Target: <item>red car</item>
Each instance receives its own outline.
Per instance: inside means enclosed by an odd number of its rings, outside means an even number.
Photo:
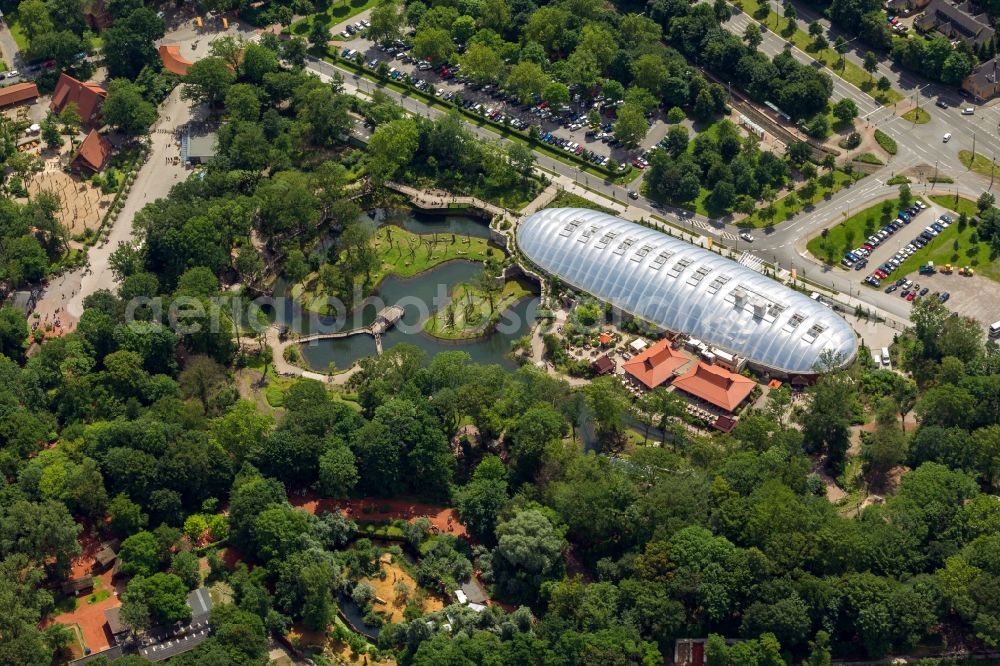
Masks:
[[[907,302],[908,301],[913,301],[916,295],[916,293],[914,292],[910,292],[906,297]]]

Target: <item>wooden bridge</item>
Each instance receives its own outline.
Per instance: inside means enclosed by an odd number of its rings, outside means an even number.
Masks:
[[[373,323],[369,326],[345,331],[312,334],[299,337],[293,340],[294,343],[301,344],[319,340],[343,338],[359,334],[365,334],[372,335],[375,340],[377,354],[381,355],[383,351],[381,336],[401,319],[404,313],[404,308],[394,305],[385,308],[378,313]]]

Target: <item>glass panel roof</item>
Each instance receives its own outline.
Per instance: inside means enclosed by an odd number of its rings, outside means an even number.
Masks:
[[[517,231],[518,247],[535,265],[576,288],[664,328],[683,333],[739,355],[756,364],[787,373],[811,373],[825,350],[841,355],[845,363],[853,359],[858,349],[857,337],[848,323],[831,309],[737,262],[655,230],[594,210],[574,208],[554,208],[538,211],[521,222]],[[611,243],[602,239],[625,239],[611,251],[601,251]],[[716,279],[701,279],[710,273]],[[566,233],[573,221],[579,223]]]

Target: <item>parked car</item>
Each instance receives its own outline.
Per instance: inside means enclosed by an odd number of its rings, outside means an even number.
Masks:
[[[943,303],[950,299],[950,293],[948,292],[944,292],[942,293],[941,293],[939,297],[938,296],[940,302]]]

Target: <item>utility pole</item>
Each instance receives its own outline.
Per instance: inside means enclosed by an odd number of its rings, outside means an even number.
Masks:
[[[991,180],[990,184],[989,189],[993,189],[992,188],[994,181],[996,165],[996,153],[994,152],[991,164]]]
[[[938,161],[935,162],[935,167],[934,176],[932,180],[932,183],[936,183],[937,179],[938,167]]]
[[[976,135],[977,134],[973,133],[973,138],[972,157],[969,168],[971,169],[973,164],[976,157]]]

